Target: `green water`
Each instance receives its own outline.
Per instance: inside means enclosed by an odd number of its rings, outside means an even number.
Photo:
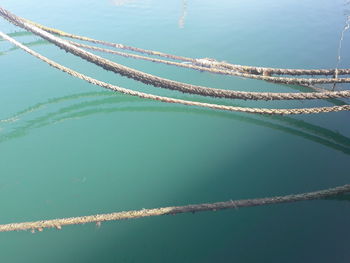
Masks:
[[[6,42],[0,41],[0,208],[0,223],[17,222],[94,214],[126,210],[260,197],[312,191],[349,183],[350,128],[348,112],[288,117],[276,117],[224,112],[149,101],[113,93],[71,77],[50,67]],[[210,57],[239,64],[296,68],[331,68],[336,66],[339,40],[350,6],[339,0],[314,0],[212,1],[206,0],[168,1],[156,0],[72,1],[2,0],[1,5],[20,16],[70,32],[104,40],[196,58]],[[104,223],[99,228],[92,224],[64,227],[61,231],[50,229],[40,233],[14,232],[0,234],[0,262],[350,262],[350,207],[349,196],[341,198],[235,210],[168,216]],[[258,81],[214,75],[107,55],[102,55],[113,60],[162,77],[213,87],[240,90],[293,92],[304,88],[282,86]],[[204,99],[144,85],[108,72],[64,52],[32,35],[17,33],[15,38],[54,60],[97,78],[127,88],[180,98],[222,103],[219,99]],[[300,102],[261,102],[223,101],[231,105],[274,107],[304,107],[340,105],[350,100]],[[348,31],[343,42],[340,67],[350,68],[350,35]],[[7,33],[22,31],[0,19],[0,30]],[[338,85],[338,90],[350,87]]]

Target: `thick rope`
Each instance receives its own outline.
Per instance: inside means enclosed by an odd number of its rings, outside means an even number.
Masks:
[[[61,36],[84,41],[103,45],[121,49],[128,50],[140,53],[157,56],[164,57],[176,60],[185,61],[193,63],[195,59],[183,57],[184,56],[178,56],[164,53],[156,51],[147,50],[122,44],[112,43],[104,41],[94,39],[83,36],[80,36],[72,34],[56,29],[47,27],[27,19],[22,19],[28,23],[35,25],[35,26],[44,30],[48,32],[56,34]]]
[[[193,64],[193,63],[188,64],[186,63],[182,63],[160,59],[128,53],[98,47],[79,43],[72,41],[68,42],[78,47],[111,54],[120,56],[128,58],[138,59],[152,62],[156,63],[160,63],[168,65],[191,69],[203,72],[203,71],[212,73],[216,74],[229,75],[233,75],[233,71],[238,71],[233,69],[226,70],[221,67],[209,66],[201,66],[202,64],[197,63]],[[330,92],[327,89],[307,84],[297,84],[300,86],[305,87],[316,92]]]
[[[267,198],[250,199],[211,203],[207,203],[192,205],[167,207],[151,209],[134,210],[104,214],[100,214],[88,216],[74,217],[49,220],[45,220],[29,222],[5,224],[0,225],[0,232],[17,231],[22,230],[43,231],[44,228],[53,228],[60,229],[64,226],[91,223],[95,223],[99,226],[101,222],[140,218],[145,217],[167,215],[174,215],[182,213],[191,213],[207,211],[214,211],[228,209],[236,209],[244,207],[250,207],[267,205],[285,203],[319,199],[350,192],[350,185],[343,185],[343,186],[332,188],[325,190],[313,192],[292,195],[278,196]]]
[[[161,63],[169,65],[172,65],[180,67],[188,68],[200,71],[207,71],[212,73],[216,73],[210,71],[210,68],[206,67],[197,66],[192,64],[188,64],[180,63],[172,61],[165,60],[132,54],[109,49],[101,48],[95,46],[87,45],[79,43],[72,41],[68,42],[76,46],[93,50],[117,55],[122,56],[128,58],[140,59],[157,63]],[[328,92],[331,91],[321,87],[317,87],[313,85],[299,85],[297,86],[305,87],[316,92]],[[43,44],[47,42],[44,40],[39,40],[31,42],[24,43],[25,46],[31,46],[39,44]],[[24,31],[20,31],[22,32],[9,33],[8,36],[13,36],[23,35],[24,32],[31,34],[30,32]],[[4,52],[12,51],[19,48],[17,47],[13,47]],[[291,85],[286,85],[289,86]]]
[[[216,74],[232,75],[232,69],[228,70],[223,69],[219,67],[218,68],[214,67],[200,66],[196,63],[196,64],[191,63],[189,64],[182,63],[160,59],[128,53],[98,47],[79,43],[72,41],[68,42],[78,47],[82,47],[83,48],[92,50],[116,55],[128,58],[132,58],[137,59],[148,61],[156,63],[160,63],[168,65],[180,67],[187,68],[203,72],[204,71]],[[299,84],[299,86],[305,87],[316,92],[330,92],[327,89],[307,84]]]
[[[233,75],[234,74],[232,70],[227,70],[219,68],[213,68],[205,66],[198,66],[196,62],[196,64],[192,63],[188,64],[171,61],[155,58],[128,53],[116,51],[117,50],[112,50],[84,44],[75,42],[73,41],[67,41],[70,43],[74,45],[75,46],[96,51],[112,54],[129,58],[139,59],[148,61],[158,63],[180,67],[192,69],[200,71],[204,71],[217,74],[229,75]]]
[[[350,74],[350,69],[285,69],[279,68],[259,67],[239,65],[229,63],[225,62],[220,62],[213,59],[196,59],[180,56],[163,53],[156,51],[149,50],[133,47],[121,44],[98,40],[82,36],[72,34],[53,28],[47,27],[29,20],[25,19],[24,20],[48,32],[56,34],[61,36],[85,41],[121,49],[128,50],[145,54],[154,55],[162,57],[170,58],[176,60],[191,62],[192,64],[207,67],[219,67],[237,71],[243,71],[248,73],[257,74],[264,74],[291,75],[330,75],[334,76],[337,72],[337,75],[346,75]]]
[[[350,91],[323,92],[319,93],[271,93],[249,92],[215,89],[178,82],[162,78],[133,69],[124,66],[100,57],[76,47],[64,40],[58,38],[32,25],[25,22],[21,19],[10,13],[2,8],[0,8],[0,15],[2,16],[11,22],[36,34],[53,43],[63,49],[86,60],[102,67],[105,69],[142,82],[146,84],[150,84],[154,86],[177,90],[182,92],[214,97],[232,98],[250,100],[284,100],[317,99],[340,98],[346,98],[350,97]],[[347,79],[343,78],[344,79],[336,79],[342,82]],[[265,79],[268,81],[272,81],[271,79]],[[264,77],[266,76],[256,76],[259,77]],[[266,77],[270,78],[274,77]]]
[[[215,73],[231,75],[241,77],[254,79],[263,80],[276,83],[288,84],[307,85],[316,84],[350,83],[350,78],[288,78],[274,77],[270,76],[270,72],[264,71],[262,75],[253,74],[249,73],[241,73],[242,69],[236,68],[230,68],[229,72],[220,68],[213,67],[214,62],[206,59],[199,59],[192,61],[192,65],[198,65],[202,67],[212,67],[210,70],[205,70]],[[73,52],[58,43],[54,42],[42,35],[33,31],[29,28],[25,28],[33,33],[39,35],[44,38],[67,51],[86,59],[78,54]],[[9,19],[19,19],[25,21],[21,18],[15,16],[11,14],[13,16]],[[16,23],[18,21],[13,20],[12,23]],[[17,23],[18,26],[24,27],[20,24]],[[198,88],[206,88],[202,87],[196,86]],[[102,67],[101,63],[98,64]],[[185,92],[191,92],[189,91],[182,91]],[[123,74],[119,72],[115,73]],[[167,79],[161,79],[164,81]],[[158,86],[162,87],[161,85]],[[89,60],[91,62],[93,61]]]
[[[279,196],[270,198],[266,198],[242,200],[222,202],[208,204],[204,204],[147,209],[129,211],[89,216],[67,218],[30,222],[6,224],[0,225],[0,232],[24,230],[36,230],[41,231],[45,228],[54,228],[61,229],[62,226],[67,225],[94,223],[100,224],[102,222],[107,221],[137,218],[150,216],[169,215],[192,212],[211,211],[244,207],[248,207],[265,205],[300,201],[318,199],[345,193],[350,192],[350,184],[321,191],[307,193],[294,195]],[[199,106],[225,110],[274,114],[289,114],[312,113],[326,112],[344,110],[350,110],[350,105],[330,107],[302,109],[265,109],[245,108],[228,106],[212,104],[182,100],[164,97],[143,93],[126,89],[96,80],[72,70],[52,61],[18,42],[0,31],[0,36],[32,55],[42,60],[50,65],[71,75],[97,85],[126,94],[171,103],[178,103],[188,105]]]
[[[14,39],[5,34],[0,31],[0,36],[5,39],[32,55],[52,66],[75,77],[86,81],[92,84],[121,93],[138,97],[148,99],[170,103],[174,103],[192,106],[196,106],[209,108],[221,110],[252,113],[267,114],[278,114],[282,115],[293,114],[307,114],[344,111],[350,111],[350,105],[345,105],[329,107],[310,108],[290,109],[277,109],[255,108],[238,107],[214,104],[184,100],[154,95],[127,89],[106,83],[92,78],[73,70],[63,66],[47,58],[25,46]]]
[[[203,71],[212,73],[216,74],[229,75],[235,76],[240,69],[233,68],[227,69],[220,67],[216,67],[209,64],[205,64],[205,62],[198,63],[192,63],[188,64],[171,61],[160,59],[128,53],[98,47],[79,43],[72,41],[67,41],[75,46],[96,51],[112,54],[128,58],[132,58],[137,59],[144,60],[156,63],[160,63],[168,65],[191,69],[203,72]],[[299,85],[307,87],[317,91],[328,92],[328,90],[314,87],[309,84],[299,84]]]

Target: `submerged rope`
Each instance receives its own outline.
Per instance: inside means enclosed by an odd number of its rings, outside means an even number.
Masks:
[[[238,107],[214,104],[184,100],[154,95],[127,89],[103,82],[87,76],[78,72],[63,66],[47,58],[25,46],[14,39],[5,34],[0,31],[0,36],[5,39],[32,55],[52,66],[75,77],[79,78],[88,82],[92,84],[96,85],[121,93],[138,97],[170,103],[174,103],[192,106],[197,106],[215,109],[231,111],[265,114],[308,114],[326,112],[346,111],[350,111],[350,105],[345,105],[328,107],[310,108],[288,109],[277,109],[255,108]]]
[[[105,69],[142,82],[146,84],[150,84],[154,86],[159,87],[176,90],[187,93],[196,94],[205,96],[251,100],[284,100],[317,99],[340,98],[346,98],[350,97],[350,91],[323,92],[317,93],[273,93],[251,92],[247,92],[227,90],[217,89],[193,85],[174,81],[162,78],[133,69],[108,60],[76,47],[64,40],[58,38],[32,25],[25,22],[20,18],[1,8],[0,9],[0,15],[2,16],[11,22],[34,33],[51,42],[63,49],[88,61],[100,66]],[[264,79],[271,82],[274,77],[262,76],[254,75],[255,77]],[[350,79],[342,78],[338,78],[337,81],[342,82],[350,81]],[[309,84],[313,83],[313,79],[303,79],[306,81],[312,80]],[[318,81],[322,79],[314,79]],[[327,81],[333,79],[326,79]]]
[[[32,21],[25,19],[23,20],[34,25],[48,32],[56,34],[61,36],[80,40],[93,43],[136,52],[168,58],[176,60],[185,61],[189,62],[195,65],[225,68],[233,70],[242,71],[254,74],[261,74],[265,73],[281,75],[334,75],[337,71],[337,75],[346,75],[350,74],[350,69],[285,69],[279,68],[259,67],[240,65],[233,64],[225,62],[219,62],[213,59],[196,59],[164,53],[156,51],[148,50],[134,47],[121,44],[98,40],[91,38],[83,36],[76,35],[69,33],[53,28],[47,27]]]
[[[44,228],[53,228],[60,229],[64,226],[91,223],[95,223],[100,226],[101,222],[109,221],[113,221],[138,218],[154,216],[169,215],[174,215],[182,213],[191,213],[207,211],[214,211],[228,209],[268,205],[319,199],[350,192],[350,184],[324,190],[292,195],[278,196],[267,198],[250,199],[211,203],[207,203],[191,205],[166,207],[151,209],[134,210],[104,214],[56,219],[50,220],[44,220],[29,222],[4,224],[0,225],[0,232],[17,231],[22,230],[43,231]]]

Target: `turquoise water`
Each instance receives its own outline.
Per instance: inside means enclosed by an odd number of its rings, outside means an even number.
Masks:
[[[350,128],[348,112],[288,117],[276,117],[224,112],[155,102],[117,94],[96,87],[57,71],[6,42],[0,41],[0,90],[0,223],[17,222],[94,214],[126,210],[261,197],[318,190],[349,183]],[[339,0],[197,1],[126,0],[102,1],[18,1],[2,0],[1,5],[16,14],[52,27],[99,39],[196,58],[210,57],[239,64],[296,68],[331,68],[336,66],[339,40],[350,6]],[[50,229],[40,233],[18,232],[0,234],[0,262],[350,262],[350,204],[348,196],[341,198],[244,209],[158,217],[105,223],[100,228],[92,224],[64,227],[61,231]],[[159,76],[207,86],[238,90],[291,92],[305,89],[231,77],[225,77],[102,54],[107,58]],[[70,55],[30,34],[20,34],[17,39],[50,58],[99,79],[127,88],[180,98],[216,102],[222,100],[197,97],[152,87],[115,75]],[[273,107],[303,107],[339,105],[350,100],[301,102],[224,102],[231,105]],[[350,33],[346,32],[343,44],[340,67],[350,68]],[[0,30],[7,33],[22,31],[0,19]],[[350,87],[338,85],[338,90]]]

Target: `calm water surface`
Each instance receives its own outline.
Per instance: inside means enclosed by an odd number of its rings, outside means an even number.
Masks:
[[[169,105],[117,94],[93,86],[50,67],[4,41],[0,41],[0,208],[0,223],[7,223],[165,206],[261,197],[318,190],[349,183],[350,128],[348,112],[292,117],[275,117],[223,112],[177,105]],[[2,6],[23,17],[70,32],[104,40],[196,58],[210,57],[239,64],[296,68],[331,68],[336,66],[339,41],[350,7],[340,0],[265,0],[261,1],[157,0],[72,1],[2,0]],[[350,262],[350,198],[340,199],[323,200],[273,206],[103,223],[99,228],[92,224],[65,227],[61,230],[45,230],[41,233],[17,232],[0,234],[0,262]],[[275,85],[259,81],[220,76],[102,54],[108,58],[152,74],[189,83],[236,90],[293,92],[304,88]],[[17,39],[50,58],[99,79],[127,88],[180,98],[222,103],[219,99],[200,98],[144,85],[108,72],[68,54],[30,34],[17,34]],[[339,105],[350,100],[332,100],[305,102],[261,102],[223,101],[231,105],[274,107],[303,107]],[[350,68],[350,35],[348,31],[344,38],[340,66]],[[12,33],[22,31],[0,19],[1,32]],[[348,88],[339,84],[338,89]]]

